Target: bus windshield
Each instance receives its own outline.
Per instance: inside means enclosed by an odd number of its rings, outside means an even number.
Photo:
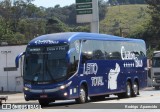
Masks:
[[[24,76],[24,80],[26,81],[30,81],[36,83],[43,83],[56,82],[61,81],[65,79],[67,74],[67,67],[66,54],[68,50],[68,46],[67,45],[63,46],[65,45],[61,46],[57,46],[45,47],[27,47],[25,61]]]
[[[160,67],[160,57],[153,57],[153,67]]]

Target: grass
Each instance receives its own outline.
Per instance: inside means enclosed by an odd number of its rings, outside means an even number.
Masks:
[[[122,32],[127,36],[128,36],[143,29],[145,25],[149,22],[150,18],[150,17],[147,12],[147,5],[139,5],[135,4],[137,5],[126,5],[112,6],[108,7],[108,12],[107,10],[106,18],[102,21],[100,23],[100,32],[103,33],[111,34],[116,35],[120,35],[120,29],[122,29]]]

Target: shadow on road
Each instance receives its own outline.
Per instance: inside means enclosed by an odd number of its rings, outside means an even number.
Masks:
[[[121,100],[116,97],[113,98],[110,98],[110,97],[105,98],[104,100],[97,100],[93,102],[93,101],[91,101],[89,100],[87,103],[84,103],[84,104],[78,104],[74,100],[71,100],[71,101],[66,101],[65,103],[63,100],[62,102],[54,102],[54,103],[50,103],[48,106],[45,107],[42,107],[43,109],[92,109],[92,108],[96,108],[96,107],[93,107],[94,104],[97,104],[97,103],[100,104],[102,103],[100,101],[108,101],[109,104],[109,101],[111,101],[111,100]],[[97,102],[97,103],[94,103],[94,102]],[[100,103],[98,103],[99,101]],[[106,104],[107,104],[107,103]],[[104,107],[103,108],[104,108]]]
[[[143,91],[160,91],[160,89],[157,89],[157,90],[153,87],[148,87],[142,90]]]

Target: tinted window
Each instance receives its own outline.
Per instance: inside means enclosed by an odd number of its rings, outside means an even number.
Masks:
[[[104,51],[105,51],[104,55],[105,53],[105,58],[108,59],[121,59],[121,52],[120,54],[121,50],[121,43],[120,42],[112,41],[105,41],[103,42],[104,46]]]
[[[101,60],[105,59],[104,49],[103,42],[104,41],[92,40],[83,40],[82,45],[82,59],[85,60],[92,60],[90,59],[97,60]]]
[[[136,43],[125,41],[124,42],[118,41],[107,41],[91,40],[84,40],[82,43],[82,60],[92,60],[90,59],[97,60],[101,60],[105,59],[110,60],[120,60],[122,59],[121,55],[121,51],[122,47],[125,49],[126,53],[130,53],[130,54],[134,53],[137,58],[141,58],[145,56],[146,54],[145,44],[143,43]]]

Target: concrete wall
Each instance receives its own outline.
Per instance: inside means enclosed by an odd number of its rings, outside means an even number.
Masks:
[[[12,71],[4,70],[4,68],[16,67],[15,66],[15,60],[16,56],[22,52],[24,52],[26,48],[26,45],[22,45],[18,46],[1,46],[0,49],[0,91],[15,91],[19,92],[23,90],[23,81],[21,75],[22,77],[22,66],[16,70],[10,70]]]

